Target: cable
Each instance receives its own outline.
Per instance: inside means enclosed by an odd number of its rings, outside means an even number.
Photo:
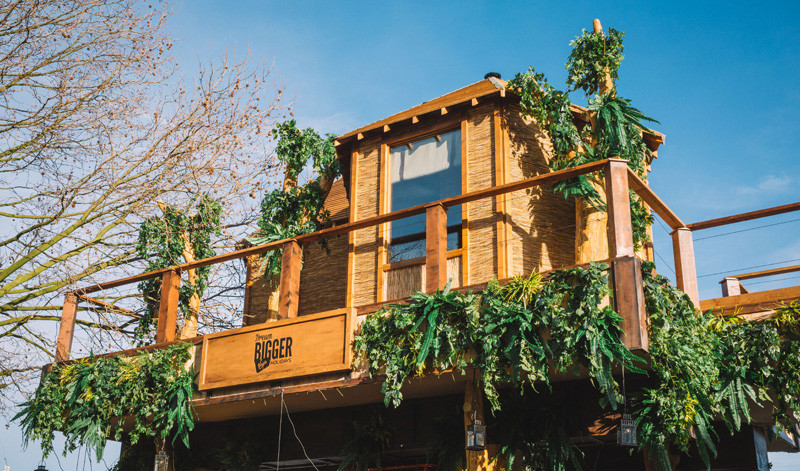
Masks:
[[[669,264],[660,254],[660,253],[653,248],[653,251],[656,255],[675,276],[677,276],[675,271]]]
[[[800,219],[794,219],[792,220],[779,222],[755,227],[751,228],[743,229],[720,234],[713,235],[705,237],[694,239],[695,242],[703,240],[710,239],[727,235],[733,234],[750,231],[758,229],[796,222],[800,221]]]
[[[733,269],[729,269],[721,272],[712,273],[699,276],[697,278],[703,278],[723,274],[728,274],[732,272],[736,272],[746,270],[784,264],[786,263],[800,261],[800,257],[799,259],[794,259],[777,262],[766,264],[754,266]]]
[[[279,471],[280,461],[281,442],[282,438],[282,428],[283,410],[284,398],[283,400],[284,392],[283,388],[281,388],[281,404],[280,413],[279,428],[278,445],[276,465],[276,471]]]
[[[282,412],[285,407],[287,417],[292,427],[293,433],[295,437],[300,445],[302,450],[305,457],[316,471],[319,471],[318,467],[308,455],[305,448],[303,443],[297,435],[295,426],[291,418],[288,408],[285,403],[283,399],[283,390],[282,388],[281,399],[281,404]],[[282,419],[282,413],[281,416]]]

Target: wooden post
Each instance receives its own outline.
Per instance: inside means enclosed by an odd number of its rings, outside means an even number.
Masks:
[[[641,269],[641,262],[636,256],[631,256],[617,259],[612,262],[614,298],[615,310],[622,317],[623,341],[626,347],[632,351],[639,350],[647,351],[649,347],[649,339],[647,333],[647,321]]]
[[[447,250],[447,218],[446,209],[440,203],[426,208],[426,292],[431,293],[443,288],[447,282],[447,258],[446,254]]]
[[[628,180],[628,170],[627,161],[620,159],[610,159],[605,172],[608,216],[609,220],[608,227],[608,236],[609,254],[611,258],[634,256],[634,251]]]
[[[300,277],[302,254],[302,246],[295,240],[290,240],[283,245],[282,264],[280,283],[280,300],[278,314],[278,319],[294,318],[298,316],[299,298]]]
[[[739,280],[734,277],[725,277],[721,282],[722,293],[723,297],[733,296],[742,294]]]
[[[699,308],[699,295],[693,245],[692,232],[688,227],[681,227],[676,229],[671,233],[673,242],[673,249],[675,264],[676,279],[677,287],[685,292],[690,298],[697,308]]]
[[[171,270],[163,274],[159,307],[156,340],[157,344],[175,341],[176,336],[177,314],[179,301],[180,283],[180,272],[176,270]]]
[[[57,340],[55,360],[57,362],[69,360],[71,347],[74,335],[74,331],[76,320],[78,300],[76,294],[69,293],[65,297]]]

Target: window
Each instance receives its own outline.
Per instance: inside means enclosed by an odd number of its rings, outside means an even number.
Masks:
[[[390,167],[389,211],[395,211],[461,194],[462,187],[461,174],[461,132],[457,130],[391,148]],[[388,262],[395,262],[425,256],[425,214],[396,221],[390,224],[388,233],[389,239]],[[447,249],[451,250],[461,248],[461,232],[462,216],[461,205],[447,209]]]

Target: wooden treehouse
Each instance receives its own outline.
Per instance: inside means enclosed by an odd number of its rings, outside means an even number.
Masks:
[[[647,320],[640,267],[642,260],[653,260],[651,247],[634,251],[628,189],[633,190],[671,229],[678,286],[701,308],[740,309],[755,314],[770,311],[775,303],[800,298],[800,287],[754,293],[742,289],[740,281],[769,272],[725,278],[721,298],[699,300],[692,237],[699,230],[800,209],[800,203],[693,224],[684,223],[621,159],[608,159],[560,171],[549,170],[550,142],[533,121],[521,118],[518,96],[496,75],[340,136],[335,146],[345,174],[335,183],[326,203],[334,224],[330,228],[291,239],[242,249],[196,262],[84,288],[67,295],[58,340],[56,361],[69,360],[78,302],[95,302],[90,294],[156,277],[163,278],[156,343],[143,349],[157,349],[176,341],[180,274],[189,269],[239,259],[251,260],[269,251],[283,249],[279,291],[270,308],[271,292],[250,262],[244,300],[243,327],[184,340],[195,345],[192,367],[197,373],[198,391],[193,398],[199,424],[193,433],[193,446],[205,446],[221,436],[239,439],[254,430],[277,429],[282,401],[291,412],[305,451],[286,440],[279,467],[336,469],[346,440],[340,431],[382,404],[381,381],[351,367],[351,342],[361,320],[387,303],[401,302],[416,290],[434,292],[450,282],[453,288],[480,292],[490,280],[602,261],[608,264],[612,307],[623,319],[624,345],[645,358],[648,350]],[[443,410],[460,411],[472,401],[471,375],[454,371],[412,379],[404,387],[405,403],[384,413],[396,424],[382,463],[407,469],[427,466],[425,450],[432,418]],[[797,439],[790,435],[767,444],[761,424],[753,423],[722,444],[713,469],[758,469],[768,450],[796,451]],[[616,428],[602,425],[584,377],[555,378],[555,387],[586,408],[585,434],[573,438],[591,448],[616,442]],[[595,214],[590,223],[576,203],[552,192],[551,184],[570,178],[601,173],[608,211]],[[651,469],[642,455],[612,446],[598,456],[598,469]],[[500,467],[487,461],[488,452],[470,452],[470,469]],[[665,137],[652,131],[644,137],[654,156]],[[261,469],[278,469],[277,458],[266,459]],[[324,238],[330,251],[321,250],[317,242]],[[697,469],[686,460],[680,469]],[[138,349],[115,353],[134,354]]]

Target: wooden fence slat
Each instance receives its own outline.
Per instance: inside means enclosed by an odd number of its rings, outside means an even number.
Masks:
[[[280,295],[278,315],[278,319],[295,318],[298,314],[302,247],[296,240],[290,240],[283,245],[282,266],[280,280]]]
[[[677,287],[686,293],[698,309],[700,307],[699,295],[693,245],[692,232],[689,228],[684,227],[676,229],[672,232],[673,250],[675,265],[676,281]]]
[[[56,347],[55,361],[58,362],[68,360],[70,357],[71,346],[74,338],[74,331],[77,315],[78,299],[76,295],[70,293],[66,295],[63,307]]]
[[[174,341],[176,336],[177,318],[179,301],[180,283],[180,272],[175,270],[171,270],[163,274],[162,280],[161,295],[159,305],[157,330],[156,335],[156,343],[159,344]]]

